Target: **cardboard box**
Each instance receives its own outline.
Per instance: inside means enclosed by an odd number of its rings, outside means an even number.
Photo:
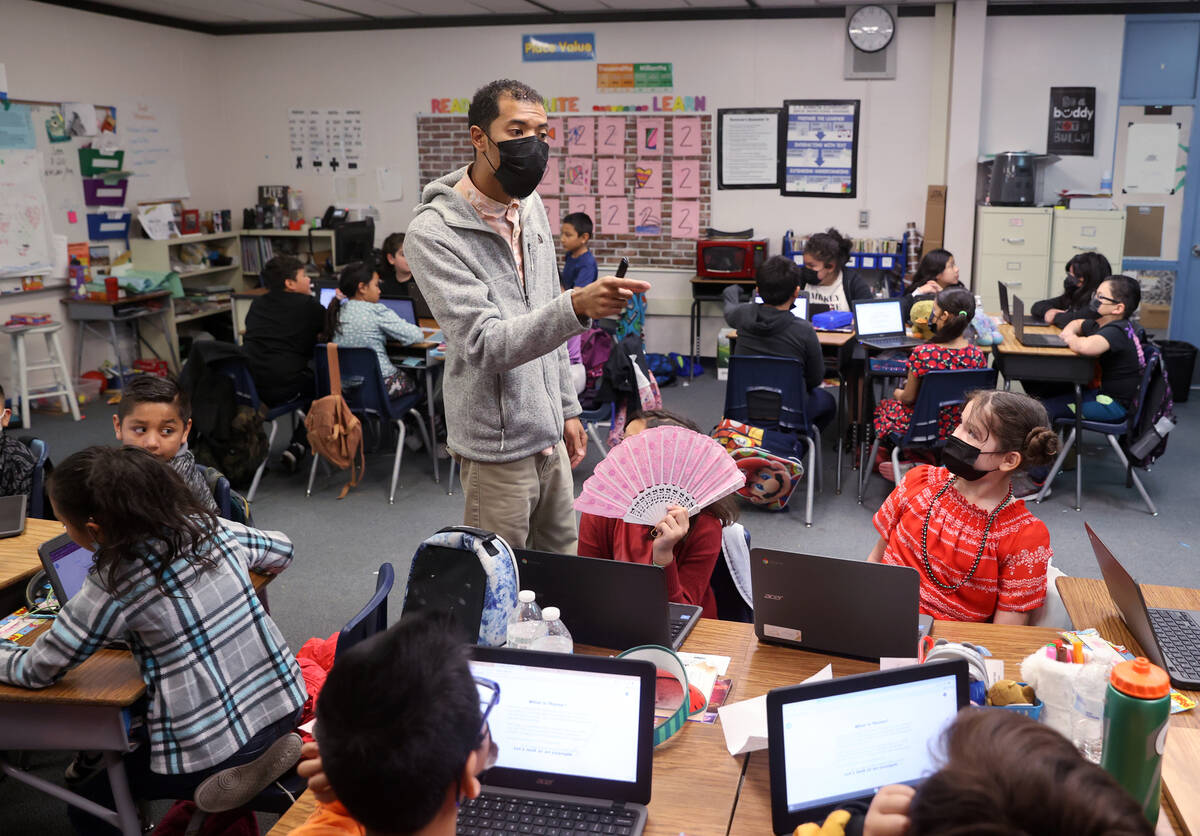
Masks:
[[[947,186],[943,185],[929,185],[927,191],[927,196],[923,234],[923,253],[943,247],[945,222]]]
[[[1142,327],[1148,330],[1167,332],[1170,316],[1170,306],[1162,304],[1144,304],[1139,307],[1139,316]]]

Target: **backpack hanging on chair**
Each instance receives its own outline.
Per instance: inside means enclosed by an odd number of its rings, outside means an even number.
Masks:
[[[330,394],[314,401],[305,419],[309,443],[314,453],[321,456],[338,468],[350,470],[350,479],[339,494],[338,499],[344,498],[350,488],[356,486],[365,472],[365,457],[361,421],[351,411],[342,394],[342,384],[336,343],[330,341],[327,346]]]

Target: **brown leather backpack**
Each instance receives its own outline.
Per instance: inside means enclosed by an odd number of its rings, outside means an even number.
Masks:
[[[338,499],[344,498],[350,488],[356,486],[365,472],[365,460],[362,429],[360,419],[352,413],[342,394],[341,376],[336,343],[327,342],[330,394],[313,402],[305,420],[309,443],[314,453],[318,454],[340,469],[350,469],[350,480],[341,490]]]

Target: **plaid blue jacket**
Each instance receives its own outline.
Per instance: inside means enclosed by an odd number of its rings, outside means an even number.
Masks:
[[[150,769],[163,774],[192,773],[220,763],[237,752],[256,732],[299,709],[308,697],[299,666],[275,623],[264,610],[249,578],[249,570],[275,574],[285,568],[294,556],[291,541],[280,532],[265,532],[220,519],[209,550],[217,565],[201,572],[181,558],[169,565],[163,581],[167,594],[156,584],[152,567],[143,562],[122,564],[114,578],[116,595],[106,592],[93,572],[80,591],[67,602],[50,630],[28,648],[0,643],[0,681],[28,688],[48,687],[111,640],[122,639],[129,643],[147,686],[147,723],[151,752]]]

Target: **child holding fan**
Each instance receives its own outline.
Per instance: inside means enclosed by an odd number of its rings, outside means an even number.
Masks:
[[[977,391],[965,406],[962,421],[943,449],[943,467],[915,466],[876,513],[874,523],[881,536],[867,560],[914,567],[921,574],[920,611],[939,619],[1024,624],[1045,599],[1047,566],[1052,556],[1048,530],[1013,494],[1011,479],[1024,467],[1050,463],[1060,446],[1041,403],[1025,395],[998,390]]]

